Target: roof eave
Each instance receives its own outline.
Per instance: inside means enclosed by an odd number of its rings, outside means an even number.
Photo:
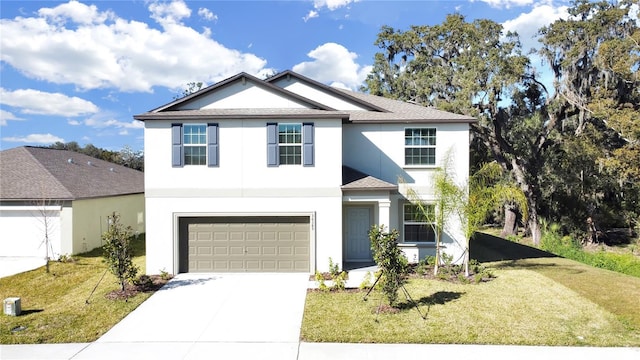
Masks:
[[[399,188],[396,186],[376,187],[351,187],[350,188],[348,184],[346,185],[341,186],[342,191],[395,191]]]
[[[209,119],[230,120],[253,119],[325,119],[338,119],[349,120],[349,114],[343,113],[311,114],[248,114],[244,115],[240,114],[215,115],[211,114],[177,114],[155,113],[146,113],[148,114],[135,115],[134,119],[139,121],[156,120],[188,120]]]

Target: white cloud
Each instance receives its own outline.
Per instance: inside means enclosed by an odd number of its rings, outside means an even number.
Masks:
[[[151,92],[154,86],[177,88],[190,81],[216,82],[242,71],[255,75],[265,70],[266,61],[252,54],[228,48],[211,38],[211,30],[200,32],[182,24],[182,20],[190,16],[191,11],[182,0],[167,3],[152,2],[147,6],[151,17],[160,25],[160,29],[152,28],[146,23],[122,18],[110,11],[100,12],[94,5],[90,6],[74,1],[48,8],[41,9],[32,17],[17,17],[13,19],[0,19],[2,34],[0,38],[0,59],[30,78],[57,84],[73,84],[83,90],[107,88],[128,92]]]
[[[135,120],[128,122],[119,121],[104,113],[100,113],[88,118],[83,121],[84,125],[95,128],[100,129],[111,127],[122,129],[143,129],[144,125],[142,122]]]
[[[64,139],[54,135],[49,133],[45,134],[30,134],[26,136],[10,137],[5,137],[1,139],[7,142],[30,143],[43,144],[48,144],[58,142],[64,142]]]
[[[307,54],[314,61],[304,62],[293,66],[292,70],[324,83],[334,82],[334,84],[354,90],[361,86],[373,67],[369,66],[363,66],[356,63],[357,54],[348,51],[344,46],[334,43],[326,43],[319,46]]]
[[[38,11],[38,14],[43,17],[54,23],[64,24],[68,20],[80,24],[97,24],[102,23],[109,19],[113,18],[114,14],[111,11],[99,12],[97,7],[94,5],[87,6],[76,1],[71,1],[67,3],[59,5],[54,8],[43,8]]]
[[[534,0],[481,0],[481,1],[489,4],[490,6],[498,8],[509,8],[513,6],[525,6],[534,3]]]
[[[49,115],[74,117],[98,112],[99,108],[91,102],[77,97],[72,97],[59,93],[50,93],[32,89],[22,89],[10,91],[0,87],[0,103],[6,105],[20,109],[20,112],[26,114]]]
[[[216,21],[218,20],[218,16],[206,8],[199,8],[198,11],[198,15],[202,18],[209,21]]]
[[[525,52],[532,48],[536,48],[539,44],[535,37],[538,30],[542,27],[550,24],[558,19],[565,19],[569,16],[567,6],[563,6],[555,7],[551,5],[544,4],[535,6],[529,13],[522,13],[514,19],[506,21],[502,24],[505,33],[508,31],[517,32]]]
[[[304,16],[303,18],[304,22],[307,22],[309,19],[316,18],[320,15],[319,14],[318,12],[314,10],[310,10],[308,14],[309,15]]]
[[[148,8],[151,13],[151,18],[155,20],[160,24],[166,25],[177,24],[182,24],[181,19],[190,17],[191,11],[182,0],[174,0],[176,1],[167,2],[153,1]]]
[[[25,120],[16,116],[12,113],[2,109],[0,109],[0,126],[6,126],[8,121],[18,121]]]
[[[324,7],[326,7],[331,11],[333,11],[339,8],[344,7],[350,4],[351,3],[359,1],[357,0],[314,0],[314,6],[316,9],[320,9]]]

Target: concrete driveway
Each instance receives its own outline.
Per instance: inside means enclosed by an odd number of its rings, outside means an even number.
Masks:
[[[41,257],[16,257],[0,256],[0,278],[6,277],[20,273],[36,269],[45,265],[45,260]]]
[[[74,359],[152,358],[167,359],[237,358],[270,359],[296,359],[309,274],[180,274],[157,292],[103,336],[76,355]]]

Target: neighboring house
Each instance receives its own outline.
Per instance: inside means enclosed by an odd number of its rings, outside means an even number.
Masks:
[[[461,183],[468,177],[469,149],[469,125],[476,119],[390,99],[333,88],[290,71],[286,71],[265,80],[242,73],[134,118],[145,122],[145,179],[147,220],[147,271],[153,273],[164,270],[170,273],[239,271],[258,272],[312,272],[327,270],[330,257],[336,263],[349,266],[372,262],[368,231],[373,224],[381,224],[400,231],[400,245],[411,262],[435,252],[435,237],[430,225],[416,220],[415,209],[407,199],[407,186],[419,193],[425,203],[433,202],[432,176],[443,155],[450,151],[455,163],[453,171]],[[459,260],[464,248],[462,232],[448,231],[444,238],[445,250]]]
[[[142,172],[75,152],[39,147],[20,147],[0,151],[0,256],[23,257],[43,257],[47,254],[55,260],[61,255],[68,255],[85,252],[102,245],[101,234],[108,229],[107,217],[114,212],[120,214],[122,223],[131,226],[136,233],[144,232],[144,176]],[[49,247],[44,243],[45,235],[49,240]]]

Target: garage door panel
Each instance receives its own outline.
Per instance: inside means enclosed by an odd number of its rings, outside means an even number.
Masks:
[[[179,248],[188,248],[188,270],[181,267],[182,271],[197,272],[217,271],[284,272],[308,272],[310,268],[310,234],[309,217],[297,216],[299,217],[222,217],[200,218],[184,218],[180,220],[186,223],[187,234],[183,235],[189,243]]]

